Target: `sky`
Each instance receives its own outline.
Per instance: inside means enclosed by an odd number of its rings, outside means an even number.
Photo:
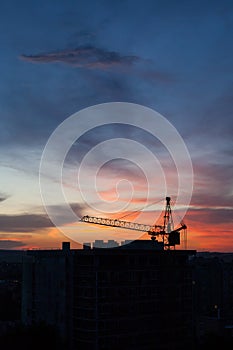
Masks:
[[[174,208],[174,216],[183,219],[188,228],[188,248],[203,251],[233,252],[233,157],[233,44],[233,4],[231,0],[174,1],[170,0],[70,1],[56,1],[2,0],[0,6],[1,47],[0,66],[0,119],[1,127],[0,150],[1,154],[0,171],[1,176],[0,199],[0,249],[32,249],[59,248],[62,241],[71,240],[71,247],[80,247],[78,243],[98,239],[132,239],[132,233],[70,220],[65,216],[65,206],[69,206],[78,219],[87,214],[108,217],[120,218],[127,214],[129,219],[148,224],[159,224],[167,195],[171,196],[172,204],[176,203],[179,176],[174,159],[166,147],[170,141],[169,127],[174,127],[186,146],[192,163],[193,173],[193,187],[191,176],[184,163],[182,175],[190,184],[188,191],[192,191],[191,203],[182,203]],[[149,131],[150,125],[144,116],[140,122],[142,127],[135,126],[136,120],[133,113],[126,118],[127,122],[114,122],[109,115],[109,124],[98,124],[99,115],[89,107],[117,103],[144,106],[164,117],[168,124],[164,131],[168,138],[166,143],[160,140],[160,134],[157,129],[157,138]],[[61,135],[56,149],[50,152],[49,171],[45,174],[40,172],[43,153],[48,141],[60,125],[78,112],[77,138],[70,147],[63,162],[62,188],[65,199],[57,195],[57,174],[59,155],[70,136],[69,131]],[[93,128],[79,134],[88,121],[89,115],[93,118]],[[42,180],[48,201],[46,206],[41,191]],[[54,224],[54,217],[59,218],[59,222],[66,230],[62,230]],[[156,130],[156,117],[151,123],[151,130]],[[150,193],[148,198],[148,182],[150,186]],[[186,206],[185,215],[181,205]],[[81,167],[82,173],[78,176]]]

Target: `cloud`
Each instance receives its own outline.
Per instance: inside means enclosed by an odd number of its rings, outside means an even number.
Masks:
[[[36,232],[39,230],[47,229],[55,226],[50,219],[46,214],[23,214],[19,215],[0,215],[0,232],[8,232],[12,233],[23,232],[29,233],[32,232]],[[50,214],[52,213],[53,217],[59,217],[61,224],[65,224],[69,223],[66,216],[64,214],[64,205],[54,205],[49,207]],[[87,206],[76,203],[69,203],[71,208],[77,216],[77,219],[84,215]]]
[[[132,65],[139,60],[139,57],[130,55],[126,56],[120,54],[114,51],[110,51],[96,47],[92,45],[84,45],[78,47],[74,49],[69,49],[61,50],[54,52],[50,52],[34,55],[21,55],[20,58],[25,61],[35,63],[51,63],[58,62],[70,65],[77,67],[81,67],[89,69],[107,69],[118,66],[123,67],[131,66]]]
[[[21,240],[28,239],[32,238],[32,235],[28,234],[20,233],[16,233],[15,237],[17,237],[17,240]],[[12,234],[10,233],[0,233],[0,240],[12,239]]]
[[[198,190],[192,195],[191,206],[200,208],[204,209],[208,207],[212,208],[225,207],[232,207],[232,195],[228,194],[228,195],[223,192],[223,190],[221,194],[221,187],[220,190],[215,193],[208,193],[208,191],[198,191]]]
[[[28,213],[16,215],[10,215],[4,214],[0,215],[0,230],[3,234],[0,233],[0,238],[6,238],[11,237],[9,233],[36,233],[39,231],[40,233],[44,231],[47,233],[47,229],[54,228],[55,226],[46,213],[44,213],[44,207],[39,207],[38,209],[43,210],[42,214]],[[51,205],[47,207],[49,210],[49,214],[53,217],[59,218],[61,225],[69,224],[70,222],[67,217],[64,213],[65,209],[64,205]],[[67,203],[70,207],[73,212],[77,215],[77,220],[85,214],[88,207],[88,205],[76,203]],[[29,235],[21,235],[17,234],[17,238],[29,238],[33,236]]]
[[[188,212],[186,216],[189,221],[195,223],[195,222],[200,224],[200,231],[202,227],[203,226],[210,225],[211,229],[214,225],[228,224],[232,225],[233,221],[232,216],[233,211],[232,209],[224,208],[209,208],[195,209],[191,208]]]
[[[63,49],[55,51],[32,55],[21,54],[19,58],[26,62],[37,63],[61,63],[80,68],[84,68],[90,70],[106,71],[120,69],[122,72],[130,74],[134,77],[142,79],[151,83],[159,82],[168,83],[174,82],[174,77],[170,73],[154,70],[154,62],[135,55],[124,55],[115,51],[111,51],[89,44],[85,45],[81,45],[75,48],[67,49]],[[113,85],[115,86],[110,86],[111,89],[121,90],[124,87],[120,81],[112,77],[111,78],[105,77],[109,84]],[[99,78],[98,80],[98,91],[99,89]],[[119,83],[121,85],[119,89],[118,88]],[[100,79],[104,79],[103,75]],[[124,80],[124,76],[120,78]],[[135,69],[129,69],[131,68],[137,68]]]
[[[0,215],[0,230],[3,232],[29,232],[36,231],[41,228],[41,229],[46,228],[52,227],[54,226],[50,220],[46,215],[30,214],[23,214],[19,215]]]
[[[232,184],[233,168],[231,162],[227,163],[228,158],[221,154],[217,157],[215,154],[213,158],[213,156],[210,152],[201,156],[193,161],[193,167],[195,176],[194,180],[195,180],[193,193],[191,203],[191,205],[197,207],[201,208],[232,207],[233,200],[232,191]]]
[[[192,247],[195,249],[202,250],[204,246],[205,250],[218,251],[231,251],[231,253],[233,249],[232,226],[232,210],[230,209],[219,208],[215,209],[205,208],[207,209],[190,209],[186,215],[184,220],[188,228],[188,247]]]
[[[13,240],[0,240],[0,249],[12,249],[22,247],[26,245],[24,242]]]
[[[65,224],[70,223],[67,219],[66,215],[63,213],[65,213],[65,209],[64,205],[51,205],[47,207],[49,211],[50,215],[54,216],[53,217],[58,219],[58,217],[61,224]],[[84,215],[85,211],[88,206],[80,203],[67,203],[70,207],[73,212],[77,215],[77,219]]]
[[[111,120],[110,123],[106,125],[102,125],[94,128],[90,130],[81,136],[73,145],[70,149],[67,155],[66,161],[75,162],[80,163],[87,153],[101,142],[117,138],[123,138],[128,140],[132,140],[137,142],[141,145],[143,145],[151,151],[156,153],[157,158],[160,154],[170,155],[164,146],[158,139],[148,132],[144,130],[133,125],[117,123],[111,123]],[[122,160],[119,162],[125,162],[124,157],[124,146],[122,146]],[[122,168],[122,163],[120,164],[116,164],[115,168],[119,170]],[[133,155],[135,148],[136,147],[132,146],[131,150]],[[99,158],[101,155],[100,153],[99,156],[95,161],[99,164]],[[103,148],[103,152],[110,151]],[[129,163],[127,163],[127,167],[129,167]],[[110,167],[113,167],[112,163]],[[118,146],[120,147],[120,143]],[[167,157],[166,160],[167,163]]]
[[[2,202],[6,200],[6,198],[7,200],[9,196],[4,195],[6,194],[0,193],[0,202]]]

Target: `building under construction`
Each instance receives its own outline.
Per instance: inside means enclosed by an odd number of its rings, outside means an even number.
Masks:
[[[87,223],[134,229],[141,231],[146,230],[152,239],[146,240],[137,240],[117,247],[110,243],[111,248],[98,248],[98,243],[92,247],[85,244],[83,249],[70,249],[69,242],[64,242],[61,250],[28,251],[24,257],[22,307],[22,318],[24,323],[28,325],[44,322],[57,328],[67,344],[69,350],[116,350],[123,349],[146,350],[173,350],[192,349],[194,332],[192,268],[189,259],[197,252],[189,250],[181,250],[171,249],[180,243],[180,231],[187,228],[183,223],[177,230],[172,227],[172,221],[170,203],[171,198],[167,197],[163,226],[151,226],[117,220],[97,218],[88,216],[84,216],[81,220]]]
[[[28,325],[43,322],[56,326],[60,333],[68,343],[69,349],[91,350],[112,349],[168,350],[185,349],[192,346],[193,326],[192,272],[188,257],[195,255],[195,251],[156,249],[156,243],[149,240],[135,242],[118,248],[102,249],[97,248],[78,250],[69,249],[69,244],[65,242],[61,250],[28,251],[24,259],[22,314],[23,322]]]

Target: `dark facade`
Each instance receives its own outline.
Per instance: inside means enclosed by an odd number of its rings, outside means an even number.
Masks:
[[[195,258],[192,260],[194,285],[193,286],[195,323],[197,343],[202,345],[206,337],[213,338],[213,335],[224,338],[226,335],[231,337],[231,346],[233,343],[233,337],[229,330],[233,328],[233,254],[215,253],[206,253],[201,254],[197,254]]]
[[[26,326],[30,326],[40,324],[45,324],[56,327],[62,339],[67,340],[71,339],[72,333],[72,290],[72,263],[70,251],[63,249],[61,250],[28,251],[26,255],[23,258],[23,272],[22,295],[22,321]]]
[[[118,349],[122,348],[133,349],[183,349],[190,345],[192,341],[192,274],[187,262],[187,254],[173,251],[114,250],[104,249],[75,255],[74,260],[75,267],[74,272],[74,342],[77,349]]]
[[[158,250],[154,247],[146,245],[142,250],[138,245],[134,247],[125,245],[124,248],[71,250],[65,249],[58,251],[34,251],[29,253],[24,263],[23,302],[23,319],[25,323],[36,322],[43,320],[51,324],[55,324],[65,336],[69,338],[71,349],[95,350],[124,349],[144,350],[148,349],[169,350],[192,348],[193,340],[193,286],[192,268],[189,262],[189,256],[195,254],[195,251]]]

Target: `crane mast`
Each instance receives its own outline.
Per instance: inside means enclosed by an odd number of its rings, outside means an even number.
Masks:
[[[170,197],[166,197],[166,206],[164,215],[164,219],[163,228],[164,232],[170,232],[174,229],[174,225],[173,222],[171,209],[170,202]]]
[[[118,219],[106,218],[92,216],[86,215],[82,217],[80,221],[87,223],[96,224],[100,225],[105,226],[115,227],[130,230],[134,230],[143,232],[147,232],[151,237],[152,240],[156,240],[158,236],[162,237],[162,241],[165,249],[170,249],[170,247],[174,247],[180,244],[180,231],[184,229],[185,235],[185,242],[186,240],[186,231],[187,227],[182,221],[180,227],[175,229],[174,228],[170,203],[171,198],[166,196],[166,205],[164,215],[163,225],[149,225],[132,222]],[[186,247],[186,241],[185,243],[185,249]]]

